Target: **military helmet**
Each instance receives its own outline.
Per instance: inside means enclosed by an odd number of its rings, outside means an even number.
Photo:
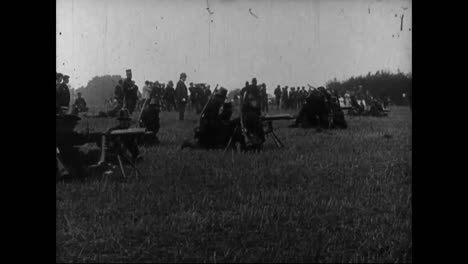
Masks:
[[[130,115],[127,109],[126,108],[122,108],[119,112],[119,114],[117,120],[131,120]]]

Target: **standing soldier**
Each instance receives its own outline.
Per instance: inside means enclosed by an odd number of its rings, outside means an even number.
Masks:
[[[279,84],[276,89],[274,91],[275,98],[275,102],[277,107],[277,110],[279,110],[281,97],[281,89]]]
[[[204,99],[205,95],[205,93],[203,87],[206,87],[203,85],[196,85],[194,90],[195,92],[195,102],[196,114],[200,114],[203,109],[203,108],[206,103]]]
[[[289,104],[290,108],[293,108],[291,109],[296,110],[296,94],[295,87],[291,87],[291,89],[289,95]]]
[[[61,98],[60,89],[60,85],[62,81],[63,75],[60,73],[56,73],[56,113],[59,113],[60,111],[60,104]]]
[[[189,106],[190,110],[192,110],[196,108],[194,107],[196,103],[196,95],[195,88],[193,82],[191,82],[189,83],[189,87],[188,89],[190,93],[189,97],[190,99],[190,108]]]
[[[70,92],[67,84],[69,76],[67,75],[63,76],[63,82],[59,82],[62,80],[61,75],[62,74],[59,74],[58,83],[59,83],[56,92],[56,104],[57,102],[59,108],[63,107],[68,108],[70,104]]]
[[[122,88],[124,97],[125,104],[127,109],[129,110],[130,114],[132,114],[136,106],[136,103],[138,98],[137,91],[138,89],[132,79],[132,74],[131,69],[127,69],[126,72],[126,79],[124,80]]]
[[[283,89],[283,91],[281,96],[282,102],[282,106],[283,110],[287,110],[289,107],[288,103],[289,101],[288,90],[288,86],[285,86]]]
[[[165,92],[164,98],[166,103],[166,107],[167,111],[172,111],[172,109],[176,109],[174,96],[175,94],[175,90],[173,86],[173,82],[171,81],[169,81]]]
[[[179,120],[184,120],[184,116],[185,108],[188,98],[188,93],[187,88],[184,82],[186,81],[187,76],[184,72],[180,74],[180,79],[177,84],[175,92],[176,99],[179,111]]]
[[[123,106],[124,95],[123,90],[123,81],[120,79],[118,82],[118,83],[114,89],[114,97],[117,101],[118,106],[119,108]]]
[[[151,91],[151,87],[152,89],[151,83],[147,80],[146,82],[145,80],[145,85],[143,87],[143,98],[144,100],[148,100],[150,99]]]
[[[260,91],[261,104],[262,112],[268,112],[268,97],[266,89],[266,85],[264,82],[261,86]]]
[[[78,114],[80,112],[86,112],[88,110],[86,102],[82,96],[81,92],[79,92],[77,93],[78,97],[75,101],[73,107],[77,110]]]

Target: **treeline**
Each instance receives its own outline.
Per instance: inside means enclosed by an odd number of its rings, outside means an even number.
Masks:
[[[359,85],[362,85],[362,93],[366,95],[367,91],[373,97],[382,99],[388,97],[392,100],[392,102],[398,105],[408,105],[408,97],[412,95],[412,75],[401,73],[403,72],[392,73],[388,71],[378,71],[372,75],[370,72],[365,76],[352,77],[344,81],[338,81],[335,79],[326,83],[326,88],[338,91],[339,93],[343,93],[346,91],[351,91],[358,92]],[[401,95],[406,94],[406,99]]]
[[[76,89],[76,92],[81,92],[87,103],[89,107],[102,107],[104,104],[106,99],[108,99],[113,96],[115,86],[117,85],[119,80],[124,79],[119,75],[106,75],[104,76],[97,76],[88,82],[87,86]]]

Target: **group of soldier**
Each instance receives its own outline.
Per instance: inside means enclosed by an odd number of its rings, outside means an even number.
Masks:
[[[146,131],[142,137],[122,136],[113,141],[115,150],[129,154],[127,159],[134,164],[140,159],[139,150],[141,144],[159,144],[157,134],[160,128],[159,114],[162,108],[169,110],[175,109],[179,110],[179,120],[184,120],[185,109],[188,104],[200,117],[199,125],[194,129],[194,137],[183,142],[182,148],[218,149],[239,148],[243,150],[261,150],[268,132],[265,128],[265,117],[262,113],[268,112],[268,100],[265,83],[258,85],[255,77],[250,82],[246,82],[237,99],[240,109],[238,118],[232,118],[234,104],[227,100],[227,89],[216,86],[212,93],[209,85],[190,83],[189,89],[185,84],[187,77],[186,73],[181,73],[175,89],[171,80],[166,84],[146,81],[143,90],[143,105],[139,109],[138,125]],[[279,85],[275,90],[277,108],[282,107],[286,109],[300,109],[294,123],[289,127],[314,127],[322,129],[348,128],[342,108],[343,104],[355,105],[354,109],[362,109],[362,100],[359,104],[355,95],[345,94],[341,96],[335,91],[328,90],[323,87],[315,88],[310,86],[307,92],[304,87],[298,89],[285,87],[281,90]],[[62,165],[71,167],[80,174],[84,173],[83,165],[88,163],[85,158],[81,158],[74,146],[83,144],[87,142],[94,142],[104,149],[102,133],[95,134],[91,133],[81,134],[74,131],[75,126],[80,119],[76,114],[65,114],[57,110],[57,171]],[[126,72],[126,79],[119,82],[114,91],[114,96],[119,105],[114,109],[119,125],[108,130],[105,134],[109,135],[112,131],[129,129],[132,125],[132,115],[138,104],[138,88],[132,78],[132,73],[129,68]],[[59,109],[68,106],[70,98],[67,84],[69,77],[58,74],[56,86],[57,92],[56,102]],[[86,106],[80,94],[74,105]],[[277,120],[284,117],[273,119]]]
[[[305,86],[302,86],[302,90],[299,86],[297,87],[291,87],[289,91],[288,85],[282,88],[278,85],[274,92],[276,108],[286,110],[290,109],[293,110],[297,110],[301,108],[305,103],[307,98],[312,91],[312,89],[310,86],[309,90],[306,90]]]
[[[69,76],[61,73],[56,73],[56,112],[59,112],[70,107],[71,95],[69,84]],[[71,106],[71,108],[74,114],[81,112],[85,112],[88,110],[87,105],[85,100],[80,92],[78,92],[77,97],[74,102]]]

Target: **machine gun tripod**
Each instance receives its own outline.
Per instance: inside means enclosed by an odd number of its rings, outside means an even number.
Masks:
[[[122,129],[114,130],[109,133],[103,133],[101,136],[101,155],[99,160],[97,164],[91,166],[94,167],[103,167],[107,166],[112,168],[112,169],[116,167],[112,162],[108,162],[109,159],[116,158],[119,164],[119,167],[123,177],[125,178],[129,177],[134,173],[137,178],[142,175],[140,171],[136,165],[137,160],[134,160],[128,156],[126,147],[122,145],[124,144],[119,140],[119,137],[137,137],[145,134],[145,128],[130,128],[128,129]],[[129,165],[131,170],[128,175],[125,170],[124,162]],[[113,170],[107,170],[106,173],[109,173]],[[111,143],[113,147],[109,147],[109,143]]]
[[[254,144],[250,141],[246,142],[245,138],[248,138],[249,136],[246,131],[242,131],[243,127],[241,125],[242,120],[239,120],[239,123],[234,130],[233,134],[230,138],[225,148],[224,153],[228,149],[233,147],[239,142],[241,150],[245,150],[254,149],[258,150],[263,147],[263,143],[259,144]],[[260,117],[262,124],[265,137],[271,137],[278,148],[284,147],[284,145],[274,131],[273,126],[273,121],[282,120],[290,120],[295,118],[288,114],[282,114],[278,115],[264,116]],[[244,135],[239,135],[242,133]]]

